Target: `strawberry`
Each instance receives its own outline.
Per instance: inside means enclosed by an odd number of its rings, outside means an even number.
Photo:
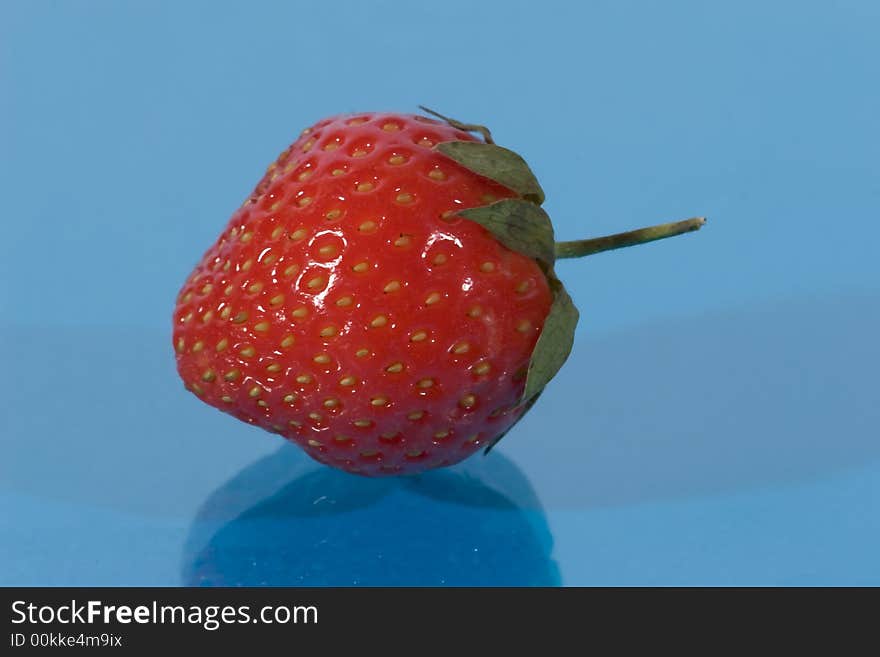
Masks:
[[[307,129],[276,160],[183,285],[174,312],[174,341],[178,370],[187,388],[209,405],[296,442],[316,461],[368,476],[409,474],[458,462],[483,447],[491,447],[530,407],[569,354],[578,313],[553,272],[553,260],[655,239],[698,227],[678,224],[596,240],[554,244],[551,222],[540,206],[544,194],[522,157],[493,143],[488,130],[435,115],[441,120],[395,113],[367,113],[326,118]]]

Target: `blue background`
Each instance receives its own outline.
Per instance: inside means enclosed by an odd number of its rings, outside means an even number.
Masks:
[[[0,304],[2,439],[0,459],[0,584],[101,585],[248,584],[880,584],[880,451],[878,385],[880,190],[880,5],[876,2],[460,2],[145,2],[4,0],[0,5]],[[491,127],[498,141],[524,154],[542,181],[560,239],[591,236],[705,213],[711,222],[698,234],[558,266],[582,314],[575,353],[533,411],[490,456],[413,480],[369,481],[320,468],[291,446],[195,402],[176,378],[169,334],[173,300],[181,282],[268,164],[304,127],[327,114],[370,109],[414,110],[418,102]]]

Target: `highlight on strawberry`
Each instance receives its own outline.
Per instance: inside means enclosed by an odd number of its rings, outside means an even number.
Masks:
[[[380,111],[328,117],[308,128],[277,158],[184,283],[175,306],[173,338],[178,370],[186,388],[209,405],[293,441],[321,463],[366,476],[404,475],[454,464],[482,449],[488,451],[530,409],[570,354],[579,313],[554,271],[554,261],[647,242],[697,230],[706,220],[695,218],[594,239],[556,243],[541,187],[522,156],[495,143],[486,127],[462,123],[421,107],[434,118]]]

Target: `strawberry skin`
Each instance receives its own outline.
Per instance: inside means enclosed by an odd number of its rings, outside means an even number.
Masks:
[[[432,148],[440,142],[476,140],[468,133],[432,119],[405,114],[373,113],[332,117],[310,127],[278,158],[183,285],[174,313],[174,343],[179,373],[187,388],[208,404],[295,442],[317,461],[367,476],[410,474],[459,462],[502,434],[521,417],[525,372],[553,300],[545,274],[535,260],[505,247],[485,228],[454,213],[515,196],[513,191],[460,165]]]

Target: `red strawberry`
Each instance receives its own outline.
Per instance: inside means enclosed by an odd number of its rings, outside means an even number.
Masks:
[[[525,163],[516,154],[494,145],[484,129],[485,144],[468,133],[480,127],[389,112],[330,117],[307,129],[272,165],[183,286],[174,313],[174,339],[179,372],[188,389],[213,406],[296,442],[318,461],[364,475],[408,474],[457,462],[484,446],[490,446],[520,418],[569,354],[577,313],[552,271],[554,248],[551,224],[539,206],[544,196]],[[595,241],[557,245],[564,256],[597,250]]]

